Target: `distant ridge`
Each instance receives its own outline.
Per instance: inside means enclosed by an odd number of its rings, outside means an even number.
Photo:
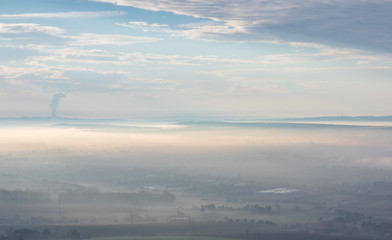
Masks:
[[[189,122],[179,122],[176,124],[180,125],[196,127],[212,127],[247,128],[254,128],[277,129],[337,129],[379,129],[392,130],[392,126],[378,126],[341,124],[338,123],[334,124],[319,122],[315,123],[295,122],[282,122],[284,121],[279,122],[275,121],[276,122],[212,122],[194,121]]]
[[[0,122],[21,122],[40,123],[38,122],[47,123],[83,123],[106,122],[125,122],[140,121],[155,121],[182,122],[248,122],[246,121],[255,122],[273,123],[286,122],[392,122],[392,116],[328,116],[292,118],[270,118],[238,117],[169,117],[139,118],[124,119],[104,118],[73,118],[59,117],[43,116],[35,117],[24,116],[20,117],[0,117]]]
[[[319,117],[315,117],[295,118],[289,118],[273,119],[271,120],[284,121],[346,121],[348,122],[353,121],[351,122],[358,121],[381,122],[387,122],[392,121],[392,116],[323,116]]]

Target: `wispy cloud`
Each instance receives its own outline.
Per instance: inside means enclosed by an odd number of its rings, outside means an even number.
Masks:
[[[190,39],[206,40],[209,41],[217,39],[220,35],[226,35],[242,33],[247,33],[247,30],[241,25],[229,23],[209,21],[201,23],[183,24],[172,27],[165,24],[154,23],[150,23],[138,21],[138,22],[117,23],[117,25],[129,28],[138,29],[144,32],[157,32],[169,34],[170,36],[177,37],[182,37]]]
[[[0,19],[16,19],[35,18],[91,18],[110,17],[126,15],[127,13],[123,11],[101,11],[99,12],[66,12],[44,13],[34,13],[12,14],[0,14]]]
[[[132,21],[125,23],[120,23],[116,25],[118,25],[131,28],[141,29],[145,31],[164,31],[164,29],[168,29],[169,25],[165,24],[155,23],[150,24],[144,21]]]
[[[234,0],[230,1],[226,0],[207,1],[202,0],[91,0],[89,1],[103,2],[155,11],[168,11],[176,14],[208,19],[224,23],[213,25],[207,23],[203,26],[196,27],[188,34],[192,35],[211,32],[229,36],[236,32],[238,38],[244,33],[250,34],[254,39],[265,40],[284,39],[288,41],[307,41],[320,42],[325,44],[367,49],[392,51],[392,34],[390,30],[392,26],[392,2],[388,0],[373,1],[369,0],[348,0],[344,1],[340,0],[331,1],[321,0],[304,1],[300,0]],[[248,34],[241,40],[251,40]]]
[[[40,64],[41,65],[27,66],[12,67],[8,66],[0,65],[0,76],[4,77],[5,79],[16,80],[23,80],[25,76],[34,76],[34,78],[45,79],[57,80],[62,79],[67,79],[62,75],[64,71],[58,67],[50,67],[46,65]],[[27,80],[26,82],[30,82],[30,84],[34,85],[34,83],[30,81]]]
[[[154,42],[162,40],[158,38],[146,37],[144,37],[124,35],[112,35],[98,34],[88,33],[84,33],[78,36],[72,36],[71,39],[73,39],[72,45],[90,46],[95,45],[127,45],[139,43]]]
[[[225,0],[208,1],[202,0],[175,0],[171,1],[165,0],[151,0],[147,1],[139,0],[90,0],[90,1],[111,3],[116,5],[136,7],[153,11],[165,11],[172,12],[179,15],[183,15],[192,16],[198,18],[208,18],[216,21],[223,20],[241,20],[244,16],[256,19],[261,16],[272,16],[271,12],[275,12],[282,11],[298,7],[298,1],[292,1],[284,0],[272,1],[264,0],[260,1],[250,0],[235,0],[231,1]]]
[[[11,34],[30,33],[35,32],[39,32],[51,35],[56,35],[61,34],[65,32],[64,30],[58,27],[48,26],[43,26],[38,24],[30,23],[16,23],[12,24],[0,23],[0,33]]]
[[[65,30],[58,27],[48,26],[32,23],[14,23],[10,24],[6,23],[0,23],[0,34],[7,34],[6,37],[10,34],[18,36],[13,39],[14,45],[18,45],[17,40],[21,39],[30,44],[28,45],[39,45],[39,39],[45,40],[46,43],[51,38],[32,35],[25,35],[23,34],[36,33],[44,33],[58,39],[51,42],[55,43],[62,43],[64,47],[68,45],[77,46],[115,45],[127,45],[139,43],[148,43],[162,40],[158,38],[113,34],[104,34],[84,33],[77,35],[66,35]],[[9,42],[9,38],[0,38],[0,41],[5,41]],[[23,45],[19,43],[20,46],[25,46],[25,42]],[[8,47],[10,46],[8,42]]]

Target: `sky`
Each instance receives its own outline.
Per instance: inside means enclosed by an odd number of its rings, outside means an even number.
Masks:
[[[60,0],[0,0],[0,117],[43,116],[89,118],[135,118],[193,116],[216,117],[291,117],[349,115],[392,115],[390,104],[392,100],[392,0],[229,0]]]

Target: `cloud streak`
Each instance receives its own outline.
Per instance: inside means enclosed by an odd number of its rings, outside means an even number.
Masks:
[[[170,35],[174,37],[183,37],[191,39],[208,40],[214,40],[223,35],[232,35],[240,33],[247,33],[246,29],[242,26],[218,22],[210,21],[202,23],[183,24],[175,27],[177,28],[171,28],[165,24],[154,23],[150,24],[146,22],[142,22],[137,22],[118,23],[117,25],[129,28],[138,29],[144,32],[156,32],[165,33]]]
[[[56,35],[63,34],[65,31],[62,29],[57,27],[49,26],[43,26],[38,24],[32,23],[18,23],[12,24],[0,23],[0,33],[5,34],[13,34],[28,33],[39,32],[51,35]]]
[[[47,41],[51,38],[33,35],[24,35],[22,34],[38,33],[42,33],[50,36],[57,39],[53,39],[52,43],[56,45],[60,43],[64,46],[70,45],[71,46],[85,46],[108,45],[127,45],[139,43],[149,43],[159,41],[163,39],[152,37],[145,37],[128,35],[112,34],[104,34],[86,33],[82,33],[78,35],[66,35],[65,30],[58,27],[43,25],[32,23],[16,23],[14,24],[0,23],[0,34],[6,34],[7,37],[10,34],[20,37],[14,39],[14,42],[19,39],[29,40],[28,41],[30,45],[36,41],[38,45],[40,40]],[[9,41],[9,38],[0,39],[0,41]]]
[[[88,33],[84,33],[78,36],[72,36],[71,39],[75,40],[70,44],[73,45],[85,46],[100,45],[127,45],[141,43],[154,42],[162,40],[158,38],[148,37],[144,37],[124,35],[112,35],[98,34]]]
[[[123,11],[101,11],[99,12],[66,12],[44,13],[35,13],[13,14],[0,14],[0,19],[17,19],[36,18],[93,18],[108,17],[112,17],[126,15],[127,13]]]
[[[208,1],[202,0],[175,0],[171,1],[165,0],[90,0],[97,2],[104,2],[124,6],[128,6],[153,11],[166,11],[176,14],[208,19],[218,22],[224,22],[224,24],[213,31],[225,35],[237,34],[236,39],[247,40],[252,39],[265,40],[284,39],[288,41],[310,41],[333,45],[365,49],[382,50],[392,52],[392,34],[390,30],[392,26],[392,2],[388,0],[375,1],[367,0],[356,1],[352,0],[343,1],[339,0],[332,1],[318,0],[305,1],[297,0],[229,0]],[[200,26],[198,30],[202,32],[211,32],[211,24],[205,23],[206,27]]]

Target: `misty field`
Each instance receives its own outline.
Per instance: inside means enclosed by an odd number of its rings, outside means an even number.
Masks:
[[[314,234],[328,238],[332,234],[345,235],[347,239],[359,236],[387,236],[390,232],[392,222],[390,206],[392,187],[389,162],[392,127],[361,126],[329,124],[202,122],[178,122],[166,127],[160,125],[146,127],[104,122],[85,122],[77,120],[57,124],[39,123],[36,127],[3,127],[4,138],[0,140],[0,160],[2,167],[0,174],[0,225],[5,235],[9,226],[25,226],[43,231],[47,229],[56,236],[71,237],[69,230],[76,230],[74,236],[90,236],[96,239],[109,240],[127,240],[174,239],[186,239],[212,239],[216,237],[235,239],[316,239]]]

